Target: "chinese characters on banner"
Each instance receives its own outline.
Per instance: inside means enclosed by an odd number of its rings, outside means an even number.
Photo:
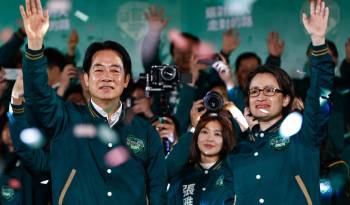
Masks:
[[[207,31],[222,31],[231,28],[253,27],[253,20],[251,15],[250,12],[239,15],[238,16],[235,12],[234,14],[230,8],[223,5],[218,5],[220,6],[207,6],[205,9],[205,15],[207,23]]]

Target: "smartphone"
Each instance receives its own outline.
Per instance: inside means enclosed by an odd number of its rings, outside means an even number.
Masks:
[[[4,68],[5,72],[5,79],[10,80],[16,80],[18,75],[21,71],[21,69],[17,68]]]

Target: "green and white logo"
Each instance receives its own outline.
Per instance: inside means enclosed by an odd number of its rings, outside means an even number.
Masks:
[[[129,135],[127,138],[127,139],[126,143],[130,150],[135,154],[136,154],[140,153],[144,151],[144,144],[143,140],[139,139],[132,135]]]
[[[223,183],[224,177],[222,174],[217,180],[216,182],[216,186],[224,186],[224,181]]]
[[[2,198],[3,198],[8,201],[11,201],[14,197],[14,189],[8,186],[2,186],[1,189],[1,194]]]

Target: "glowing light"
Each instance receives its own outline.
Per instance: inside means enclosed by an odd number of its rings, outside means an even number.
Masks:
[[[107,166],[111,167],[115,167],[120,165],[124,163],[128,160],[129,156],[129,153],[127,149],[121,146],[120,146],[118,147],[117,147],[108,152],[105,156],[105,162]]]
[[[87,22],[89,18],[89,16],[79,10],[76,10],[76,12],[74,14],[76,17],[82,21]]]
[[[40,131],[36,128],[26,128],[28,129],[24,129],[20,134],[20,138],[22,142],[33,148],[40,148],[44,145],[45,141]]]
[[[301,114],[298,112],[292,112],[284,119],[282,123],[279,131],[281,136],[285,138],[287,138],[297,133],[301,128],[303,119]]]
[[[101,125],[97,127],[97,136],[102,142],[106,144],[110,143],[115,144],[117,143],[119,139],[118,135],[114,130],[109,127],[105,125]]]
[[[93,125],[89,124],[78,124],[80,125],[76,125],[73,130],[74,135],[78,138],[92,138],[96,136],[96,129]]]
[[[330,94],[331,94],[331,91],[327,89],[321,88],[321,96],[319,100],[320,102],[320,106],[324,106],[326,104]]]
[[[332,193],[332,189],[331,182],[329,180],[325,179],[321,179],[320,182],[320,191],[322,195],[330,195]]]
[[[225,3],[225,5],[228,9],[229,14],[232,15],[238,16],[247,14],[251,14],[253,5],[257,0],[226,0]]]

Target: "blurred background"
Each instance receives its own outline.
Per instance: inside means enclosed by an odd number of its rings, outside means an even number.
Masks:
[[[309,42],[309,38],[302,26],[301,13],[308,7],[308,0],[198,0],[194,1],[182,0],[156,0],[152,1],[110,0],[44,0],[43,4],[49,9],[50,17],[50,31],[47,35],[45,42],[45,47],[55,47],[64,52],[67,48],[67,43],[70,31],[76,28],[80,39],[77,51],[77,58],[78,66],[80,65],[86,48],[91,42],[111,39],[118,41],[125,45],[132,56],[134,77],[143,71],[141,63],[140,48],[142,40],[147,30],[148,25],[144,15],[150,5],[156,5],[164,8],[165,17],[169,18],[169,23],[162,35],[161,56],[164,62],[170,62],[169,48],[167,34],[170,29],[176,29],[193,34],[210,43],[219,51],[221,45],[222,33],[230,27],[240,32],[240,45],[230,57],[233,63],[237,55],[245,51],[254,51],[265,60],[268,53],[266,42],[268,32],[277,31],[285,43],[285,50],[282,57],[282,67],[290,73],[294,78],[302,77],[298,70],[302,69],[306,60],[306,46]],[[325,0],[330,9],[329,31],[327,37],[337,45],[340,59],[344,59],[344,45],[350,34],[350,0]],[[19,5],[24,3],[24,0],[0,0],[0,45],[2,45],[21,24],[20,20]]]

